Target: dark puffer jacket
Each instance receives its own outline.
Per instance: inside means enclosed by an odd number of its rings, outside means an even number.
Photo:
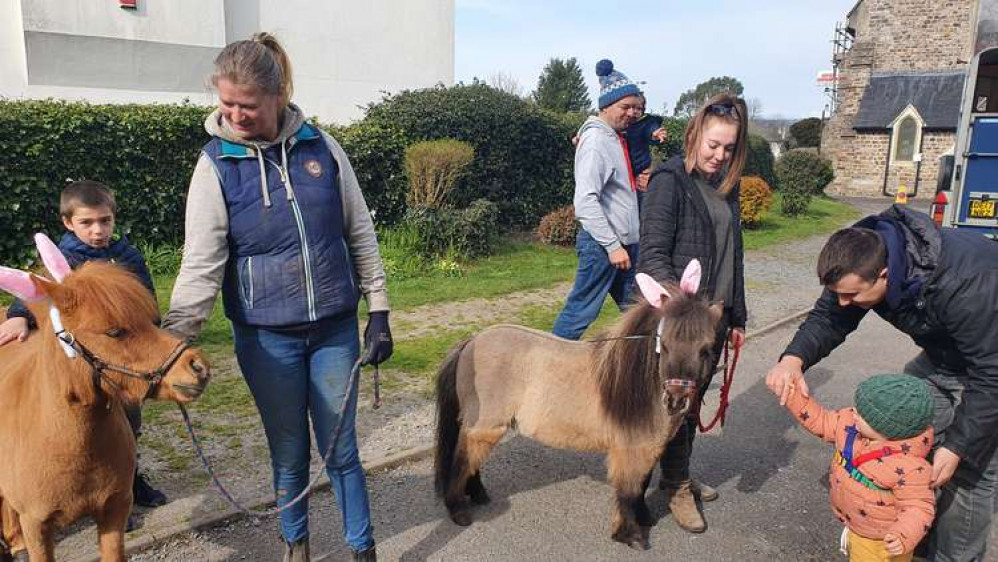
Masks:
[[[873,308],[875,312],[914,340],[935,365],[947,372],[956,372],[965,389],[952,424],[946,431],[943,445],[979,468],[985,466],[998,446],[998,310],[994,301],[998,295],[998,243],[975,233],[951,229],[939,229],[928,216],[895,205],[879,215],[861,220],[856,226],[878,230],[888,247],[888,294],[884,302]],[[803,359],[805,369],[823,359],[855,329],[867,311],[855,306],[840,307],[835,294],[826,289],[784,353]]]
[[[661,283],[679,281],[686,266],[694,257],[700,261],[703,271],[701,294],[714,294],[716,282],[712,275],[716,250],[715,229],[700,191],[686,171],[682,157],[676,156],[654,169],[641,215],[639,255],[637,271],[646,273]],[[727,198],[732,214],[732,227],[734,231],[734,302],[723,304],[730,309],[732,327],[745,327],[747,318],[744,281],[743,250],[739,203],[739,191],[737,185]]]
[[[150,273],[143,257],[139,250],[130,244],[127,238],[123,234],[119,239],[112,242],[108,248],[95,248],[88,245],[71,232],[67,232],[60,240],[58,244],[59,249],[65,257],[70,267],[74,269],[89,261],[106,261],[119,265],[137,276],[155,298],[155,291]],[[37,325],[35,318],[25,305],[20,300],[14,300],[7,312],[7,318],[21,317],[26,318],[30,329],[35,329]]]

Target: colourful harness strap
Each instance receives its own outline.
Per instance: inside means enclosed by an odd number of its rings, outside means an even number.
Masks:
[[[855,426],[846,426],[847,436],[846,441],[843,451],[836,451],[835,456],[835,462],[844,468],[851,478],[864,485],[865,487],[879,491],[888,491],[879,486],[869,478],[860,472],[858,467],[867,462],[889,456],[897,452],[897,451],[889,447],[884,447],[853,458],[853,447],[858,431]]]

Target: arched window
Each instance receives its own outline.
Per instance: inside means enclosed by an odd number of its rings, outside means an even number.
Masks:
[[[899,161],[912,161],[914,158],[918,129],[916,119],[911,116],[907,116],[899,123],[896,138],[894,160]]]
[[[892,148],[891,160],[897,162],[913,162],[921,144],[922,121],[915,108],[909,105],[895,120],[892,126],[893,131],[892,138]]]

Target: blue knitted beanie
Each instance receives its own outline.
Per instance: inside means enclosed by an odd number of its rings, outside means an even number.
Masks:
[[[596,64],[596,73],[599,78],[600,90],[600,95],[598,99],[598,106],[600,110],[605,108],[625,97],[635,95],[640,95],[641,92],[637,85],[632,82],[622,73],[614,69],[613,64],[609,59],[603,59]]]

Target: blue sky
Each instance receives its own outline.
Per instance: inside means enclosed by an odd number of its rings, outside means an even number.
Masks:
[[[760,100],[763,116],[791,118],[820,115],[826,101],[821,88],[814,84],[818,71],[830,69],[831,41],[836,21],[842,21],[857,0],[633,0],[625,2],[582,0],[456,0],[455,59],[455,81],[470,82],[473,77],[487,79],[499,71],[514,78],[526,92],[533,91],[541,70],[551,57],[576,57],[582,67],[594,103],[599,92],[593,66],[599,59],[608,58],[632,80],[643,81],[650,109],[660,113],[665,102],[670,113],[680,93],[713,76],[728,75],[743,81],[746,97]]]

